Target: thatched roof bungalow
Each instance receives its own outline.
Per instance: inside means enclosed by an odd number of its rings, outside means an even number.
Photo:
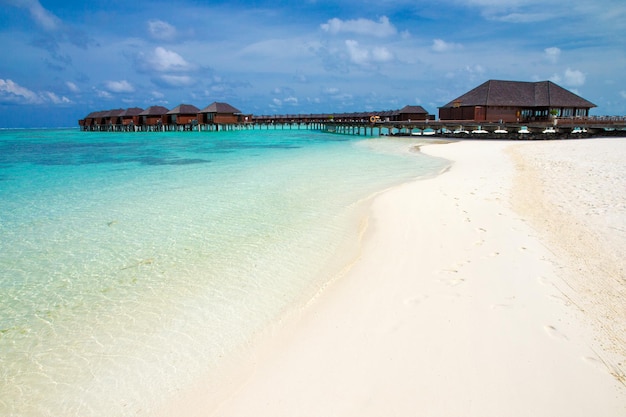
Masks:
[[[154,126],[159,125],[164,123],[163,119],[169,110],[165,107],[161,106],[151,106],[140,113],[139,114],[139,124],[147,126]]]
[[[171,125],[188,125],[197,122],[199,110],[196,106],[188,104],[181,104],[166,113],[166,124]]]
[[[198,112],[198,121],[203,124],[223,124],[238,123],[242,121],[242,116],[241,111],[227,103],[219,102],[214,102]]]
[[[143,111],[143,109],[138,107],[135,107],[126,109],[120,116],[122,126],[134,125],[136,126],[140,124],[139,119],[140,121],[140,115]]]
[[[83,123],[82,126],[83,126],[85,130],[93,130],[97,124],[97,120],[101,119],[102,115],[107,112],[103,111],[95,111],[90,113],[83,119]]]
[[[532,82],[489,80],[439,108],[439,119],[444,120],[467,120],[497,122],[519,122],[549,120],[550,116],[569,117],[585,117],[589,115],[590,108],[596,107],[596,105],[550,81]]]
[[[414,106],[408,105],[397,111],[397,113],[393,115],[393,121],[409,121],[424,120],[428,120],[430,117],[429,113],[421,106]]]

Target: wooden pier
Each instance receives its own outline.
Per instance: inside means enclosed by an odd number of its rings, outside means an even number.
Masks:
[[[200,123],[196,120],[183,124],[159,124],[144,125],[131,123],[127,124],[104,123],[81,127],[83,130],[121,132],[166,132],[183,131],[210,132],[248,130],[310,130],[336,134],[362,136],[430,136],[454,138],[513,139],[536,139],[605,136],[626,136],[626,117],[597,117],[553,118],[549,120],[510,122],[494,122],[459,120],[409,120],[401,121],[385,120],[373,114],[365,117],[351,117],[337,118],[327,115],[258,116],[241,122],[221,123]]]

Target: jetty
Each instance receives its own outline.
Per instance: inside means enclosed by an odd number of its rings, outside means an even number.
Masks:
[[[593,103],[549,81],[532,82],[489,80],[440,107],[438,117],[427,112],[422,106],[408,105],[400,109],[346,113],[263,115],[246,114],[227,103],[215,102],[202,109],[190,104],[181,104],[170,110],[161,106],[152,106],[144,110],[140,108],[118,109],[92,112],[78,122],[81,130],[118,132],[219,131],[259,129],[305,129],[337,134],[371,136],[432,136],[452,138],[523,139],[574,138],[594,136],[626,136],[626,116],[589,116],[590,109],[597,106]]]

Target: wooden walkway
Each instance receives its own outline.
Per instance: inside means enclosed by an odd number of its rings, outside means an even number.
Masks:
[[[136,126],[132,125],[96,125],[94,131],[143,132],[192,131],[200,132],[248,130],[312,130],[338,134],[366,136],[434,136],[441,137],[512,138],[527,139],[542,138],[600,136],[626,136],[626,117],[559,118],[547,121],[531,121],[510,123],[458,120],[387,121],[378,119],[336,120],[324,118],[316,119],[305,116],[264,116],[245,123],[225,124],[201,124]]]

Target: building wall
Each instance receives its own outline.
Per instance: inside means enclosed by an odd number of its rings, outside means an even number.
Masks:
[[[397,121],[411,121],[428,120],[428,114],[424,113],[402,113],[398,115]]]
[[[193,121],[198,119],[198,115],[196,114],[191,115],[189,114],[178,114],[176,118],[176,124],[180,125],[191,124]]]
[[[145,118],[143,124],[145,125],[152,126],[157,125],[162,122],[162,117],[164,116],[158,115],[150,115],[148,116],[144,116]]]
[[[487,110],[486,120],[492,122],[500,122],[498,121],[507,122],[517,122],[520,116],[519,109],[515,107],[488,107]]]
[[[238,115],[232,114],[215,114],[214,119],[214,123],[221,124],[225,124],[238,123],[239,119]]]
[[[474,106],[468,106],[464,107],[439,108],[439,120],[474,120],[475,112]]]

